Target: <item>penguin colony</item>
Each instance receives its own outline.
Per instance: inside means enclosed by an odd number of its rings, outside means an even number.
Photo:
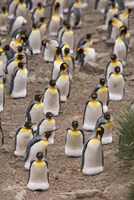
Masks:
[[[51,74],[51,79],[43,92],[38,91],[27,107],[24,124],[17,128],[15,138],[15,148],[14,155],[24,157],[24,166],[29,172],[27,187],[31,190],[47,190],[49,187],[49,174],[47,156],[47,149],[48,145],[53,144],[55,140],[55,134],[58,129],[56,126],[56,117],[60,115],[62,103],[66,102],[70,95],[71,89],[71,83],[77,66],[77,70],[82,71],[88,62],[96,63],[96,52],[93,46],[92,34],[88,33],[80,39],[77,46],[74,41],[74,29],[82,28],[83,18],[83,10],[89,6],[87,0],[55,0],[51,1],[27,0],[11,0],[8,6],[2,7],[0,15],[0,35],[10,34],[10,42],[4,46],[0,43],[0,112],[3,112],[4,106],[4,85],[9,82],[9,94],[13,99],[25,98],[27,94],[28,66],[28,57],[42,53],[45,62],[52,64],[53,68]],[[124,0],[108,0],[103,7],[104,17],[104,21],[108,34],[108,39],[114,39],[114,46],[110,60],[107,65],[103,78],[101,78],[93,89],[89,99],[86,104],[83,114],[83,123],[81,128],[78,121],[73,121],[70,127],[66,129],[65,140],[65,155],[72,157],[81,157],[81,172],[87,175],[95,175],[104,171],[104,162],[102,144],[108,144],[112,143],[113,118],[108,108],[109,101],[119,101],[123,99],[125,87],[125,81],[124,68],[127,63],[128,50],[130,38],[129,25],[129,18],[132,8],[128,7],[124,7]],[[32,27],[26,28],[27,23],[26,14],[28,11],[31,15]],[[4,145],[4,136],[2,128],[0,123],[1,144]],[[50,6],[50,14],[47,21],[45,17],[45,11]],[[100,1],[95,0],[95,9],[99,9]],[[90,133],[88,140],[85,140],[86,131]],[[9,30],[7,27],[9,22]]]

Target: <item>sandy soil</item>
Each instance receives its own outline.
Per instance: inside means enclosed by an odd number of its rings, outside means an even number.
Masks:
[[[9,97],[8,90],[9,86],[6,82],[5,89],[6,102],[4,111],[2,114],[2,124],[5,135],[5,145],[0,148],[0,200],[14,200],[17,193],[23,190],[27,194],[22,197],[28,200],[36,199],[40,200],[45,199],[47,200],[74,199],[72,193],[78,190],[93,190],[95,189],[99,191],[101,195],[97,196],[96,194],[90,198],[93,200],[100,200],[104,199],[111,200],[121,200],[125,199],[124,195],[127,191],[128,177],[128,172],[124,167],[123,162],[119,160],[116,155],[118,151],[118,136],[116,130],[117,125],[116,123],[116,119],[121,111],[132,101],[134,91],[133,63],[134,43],[133,34],[130,46],[131,46],[128,58],[128,63],[125,69],[126,79],[125,98],[120,102],[110,102],[109,109],[115,120],[115,125],[113,133],[113,143],[110,145],[103,146],[104,152],[104,171],[102,174],[95,176],[85,176],[80,172],[81,158],[70,158],[65,156],[64,149],[66,128],[71,124],[72,120],[78,120],[82,124],[83,113],[86,102],[94,87],[101,77],[103,77],[103,70],[92,70],[87,68],[82,72],[78,72],[77,68],[71,87],[71,93],[70,97],[66,103],[62,105],[62,114],[56,118],[57,127],[61,127],[56,133],[55,140],[55,144],[48,147],[48,154],[47,158],[49,162],[50,188],[45,192],[30,192],[26,187],[28,177],[28,173],[24,168],[23,159],[14,156],[14,139],[16,127],[20,125],[24,122],[26,108],[31,99],[33,98],[35,91],[39,90],[43,93],[45,85],[49,82],[52,64],[46,64],[41,55],[35,56],[31,56],[29,59],[29,71],[28,94],[25,99],[14,100]],[[95,30],[97,26],[102,24],[103,17],[101,13],[97,12],[92,9],[92,0],[90,3],[90,8],[85,11],[84,14],[82,29],[75,30],[75,37],[76,43],[85,33],[94,32],[93,38],[97,39],[99,41],[93,45],[97,53],[111,53],[112,49],[112,46],[107,46],[103,40],[107,33],[103,32],[99,33]],[[101,68],[105,70],[109,57],[105,55],[100,59],[97,62]],[[134,28],[134,12],[132,12],[130,19],[130,27],[132,31]],[[89,199],[86,195],[83,199]],[[68,197],[66,193],[71,193]],[[88,137],[88,133],[86,133],[86,137]]]

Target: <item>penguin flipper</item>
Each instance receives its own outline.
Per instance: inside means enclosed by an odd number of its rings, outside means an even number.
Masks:
[[[28,122],[31,122],[31,117],[30,112],[33,106],[35,105],[36,101],[34,100],[32,100],[28,106],[26,112],[26,117]]]
[[[8,33],[9,35],[12,29],[12,27],[17,17],[15,17],[10,21],[9,25],[9,29]]]
[[[108,25],[108,39],[110,39],[112,30],[112,21],[110,21]]]
[[[0,124],[0,130],[1,140],[1,144],[4,145],[4,135],[3,130]]]
[[[82,157],[81,170],[82,171],[84,164],[85,157],[85,153],[88,143],[90,140],[89,138],[84,145],[82,153]]]
[[[12,92],[14,87],[14,80],[19,69],[18,67],[15,67],[13,71],[13,74],[12,74],[10,86],[9,92],[10,96]]]
[[[43,117],[39,122],[37,126],[37,131],[36,136],[39,135],[39,130],[40,126],[45,119],[47,117]]]
[[[95,10],[97,10],[98,6],[98,4],[100,0],[95,0]]]

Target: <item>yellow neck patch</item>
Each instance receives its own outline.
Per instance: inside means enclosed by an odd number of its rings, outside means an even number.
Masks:
[[[67,73],[63,72],[61,72],[61,76],[64,78],[68,77]]]
[[[3,88],[4,87],[3,83],[0,83],[0,88]]]
[[[97,104],[99,102],[96,100],[91,100],[92,105],[93,104]]]
[[[72,134],[79,134],[79,130],[69,130],[68,132]]]
[[[27,133],[31,132],[30,129],[24,128],[22,128],[21,131],[25,133]]]
[[[51,91],[56,91],[58,89],[55,87],[51,87],[47,89]]]
[[[53,119],[47,119],[48,124],[49,123],[51,123],[55,120]]]

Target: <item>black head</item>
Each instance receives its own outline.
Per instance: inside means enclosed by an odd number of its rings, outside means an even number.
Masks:
[[[6,7],[2,7],[2,12],[6,12],[7,10],[7,8]]]
[[[51,87],[55,87],[56,83],[56,81],[55,80],[51,80],[50,79],[49,84]]]
[[[99,84],[100,82],[100,85],[104,86],[105,84],[105,78],[101,78]]]
[[[114,61],[118,58],[117,57],[116,54],[112,54],[111,56],[111,60]]]
[[[82,48],[78,48],[77,51],[78,54],[82,54],[83,53],[83,49]]]
[[[36,154],[36,157],[40,162],[43,158],[43,152],[39,152]]]
[[[31,128],[33,124],[26,121],[24,124],[24,126],[28,129],[30,129]]]
[[[92,100],[96,100],[97,98],[97,93],[93,92],[91,95]]]
[[[73,121],[72,123],[72,127],[76,130],[77,129],[79,125],[78,121]]]
[[[51,119],[52,119],[53,115],[51,112],[47,112],[46,114],[46,118]]]
[[[22,46],[18,46],[17,48],[18,52],[22,52],[23,51],[23,47]]]
[[[86,38],[89,40],[90,38],[91,40],[92,34],[86,34]]]
[[[25,1],[23,0],[19,0],[20,3],[23,3]]]
[[[69,48],[65,48],[64,51],[65,55],[68,55],[70,53],[70,49]]]
[[[4,50],[7,51],[11,50],[10,49],[10,45],[8,44],[4,46]]]
[[[128,9],[129,14],[132,10],[132,7],[129,6]]]
[[[127,27],[125,26],[121,26],[120,29],[120,35],[125,35],[127,32]]]
[[[68,26],[66,25],[68,24],[66,20],[64,20],[63,23],[64,26]]]
[[[116,73],[120,73],[120,67],[118,66],[116,66],[114,70]]]
[[[46,17],[41,17],[40,20],[40,22],[44,22],[45,18]]]
[[[98,137],[99,135],[100,139],[101,140],[104,133],[104,128],[100,126],[100,128],[99,126],[96,130],[96,137]]]
[[[42,97],[42,94],[36,94],[34,97],[35,101],[41,102],[40,101]]]
[[[104,114],[104,118],[107,120],[110,120],[110,116],[111,117],[109,112],[105,112]]]
[[[34,28],[32,29],[34,29],[38,28],[37,27],[36,23],[35,25],[34,23],[32,27]]]
[[[37,5],[38,8],[42,8],[42,3],[40,1]]]
[[[25,64],[26,63],[20,62],[18,64],[18,68],[22,69]]]
[[[66,28],[69,30],[71,27],[72,26],[68,23],[67,22]]]
[[[18,56],[17,54],[17,59],[20,60],[21,60],[25,57],[24,56],[23,54],[19,54]]]
[[[54,5],[55,11],[57,11],[60,7],[60,3],[59,2],[55,2]]]
[[[64,71],[68,66],[66,63],[62,63],[60,67],[60,71]]]
[[[60,47],[56,47],[55,50],[56,55],[61,55],[62,51],[61,53],[61,48]]]
[[[51,136],[53,131],[47,131],[43,133],[43,136],[48,140],[50,136]]]

